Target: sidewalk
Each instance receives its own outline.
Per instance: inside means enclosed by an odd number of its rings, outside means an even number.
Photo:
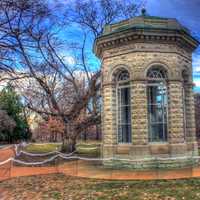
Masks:
[[[90,178],[102,179],[119,180],[145,180],[168,179],[178,179],[185,178],[200,177],[200,167],[176,169],[170,170],[160,170],[138,171],[122,169],[106,169],[94,164],[87,161],[79,160],[74,161],[70,161],[63,163],[58,164],[58,163],[54,166],[39,167],[25,166],[15,166],[10,162],[0,167],[0,180],[3,180],[15,177],[24,176],[38,175],[43,174],[62,173],[66,175],[81,177]],[[12,147],[8,149],[4,149],[0,150],[0,161],[5,160],[15,155]]]

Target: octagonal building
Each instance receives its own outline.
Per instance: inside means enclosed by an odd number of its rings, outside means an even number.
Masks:
[[[105,165],[118,166],[131,166],[135,168],[178,166],[187,165],[192,161],[193,162],[198,154],[195,132],[195,124],[192,73],[192,53],[197,47],[199,43],[190,33],[188,29],[183,26],[175,19],[163,18],[144,15],[125,20],[118,23],[105,26],[103,34],[95,41],[94,48],[95,53],[102,60],[102,95],[103,99],[102,114],[102,129],[103,137],[102,154],[103,158],[114,158],[104,162]]]

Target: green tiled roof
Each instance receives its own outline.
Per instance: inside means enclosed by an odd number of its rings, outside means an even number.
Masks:
[[[147,16],[141,16],[148,19],[154,19],[167,20],[171,18],[165,18],[157,16],[151,16],[145,15]]]
[[[120,32],[124,30],[126,30],[134,28],[153,29],[173,30],[177,30],[187,32],[187,34],[190,34],[190,32],[187,28],[183,26],[175,19],[169,18],[164,18],[155,16],[151,16],[143,15],[141,16],[135,17],[121,22],[109,25],[106,25],[104,30],[103,35],[114,34],[112,33]]]
[[[103,34],[96,39],[95,42],[94,50],[98,56],[101,56],[104,47],[107,48],[111,48],[114,44],[120,45],[124,43],[125,44],[129,41],[141,42],[150,41],[159,41],[157,42],[168,41],[174,43],[178,42],[179,43],[184,45],[182,46],[188,47],[193,50],[199,45],[199,41],[191,35],[190,31],[176,20],[177,19],[171,18],[166,18],[146,15],[146,13],[142,11],[142,15],[137,17],[131,18],[114,24],[106,25],[104,28]]]

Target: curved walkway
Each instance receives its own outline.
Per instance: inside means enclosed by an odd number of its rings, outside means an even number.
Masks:
[[[0,151],[0,162],[6,160],[11,157],[14,157],[15,155],[14,146],[6,146],[8,147],[1,148]]]
[[[125,169],[119,170],[105,169],[96,167],[91,165],[84,161],[71,161],[69,162],[58,166],[48,167],[22,167],[14,166],[12,167],[10,172],[10,176],[5,179],[14,177],[23,176],[38,175],[43,174],[62,173],[66,175],[81,177],[90,178],[102,179],[119,180],[145,180],[168,179],[178,179],[185,178],[200,177],[200,167],[192,168],[179,169],[169,170],[161,170],[143,171],[123,170]]]
[[[69,161],[62,164],[58,164],[54,166],[48,167],[29,167],[13,166],[11,162],[4,165],[0,167],[0,181],[3,180],[15,177],[23,176],[38,175],[43,174],[62,173],[67,175],[80,177],[91,178],[101,179],[120,180],[144,180],[167,179],[178,179],[185,178],[200,177],[200,167],[188,168],[181,169],[165,170],[138,171],[121,169],[122,170],[112,169],[108,169],[102,168],[98,165],[90,162],[91,161],[76,160],[78,161]],[[6,160],[10,157],[15,155],[13,147],[6,149],[0,149],[0,161]]]
[[[58,171],[67,175],[89,178],[103,179],[118,180],[146,180],[167,179],[180,179],[185,178],[200,177],[200,167],[192,168],[175,169],[171,170],[157,170],[139,171],[123,169],[110,169],[100,168],[96,166],[89,164],[88,162],[79,160],[80,161],[74,161],[70,163],[66,163],[62,165],[60,165]]]
[[[1,148],[0,151],[0,162],[4,161],[10,158],[10,157],[14,157],[15,155],[15,153],[14,146],[7,146],[9,147]],[[11,163],[9,163],[11,162],[7,163],[3,165],[0,166],[0,180],[2,180],[10,178],[11,167]]]

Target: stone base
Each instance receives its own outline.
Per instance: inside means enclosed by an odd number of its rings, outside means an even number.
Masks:
[[[198,166],[199,164],[199,160],[194,157],[180,157],[177,159],[169,158],[166,160],[151,159],[144,160],[140,161],[142,160],[135,161],[137,160],[125,160],[115,159],[107,161],[103,161],[103,163],[104,167],[116,169],[123,169],[123,168],[139,170],[154,169],[167,169],[182,168],[194,166]]]
[[[103,146],[103,158],[111,158],[111,160],[107,160],[103,161],[104,166],[114,168],[123,168],[140,169],[144,169],[167,168],[165,169],[172,168],[177,168],[197,165],[198,161],[194,156],[198,156],[198,149],[196,144],[194,143],[171,144],[165,143],[151,143],[147,145],[134,145],[130,144],[126,145],[125,144],[121,145],[115,145]]]

